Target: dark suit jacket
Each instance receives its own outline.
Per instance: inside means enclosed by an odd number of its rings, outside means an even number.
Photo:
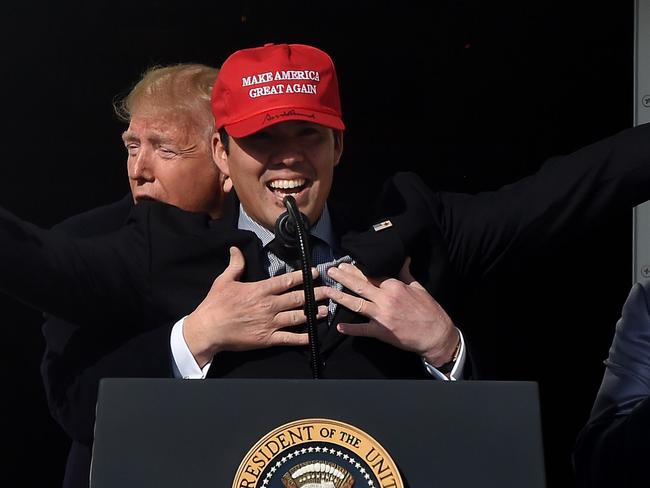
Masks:
[[[638,487],[650,485],[647,466],[650,449],[650,282],[646,281],[633,286],[623,308],[621,319],[617,322],[615,335],[610,349],[603,380],[588,422],[579,435],[574,454],[574,465],[579,486],[598,488],[615,487]]]
[[[96,404],[97,374],[107,369],[117,374],[120,368],[138,376],[139,362],[127,361],[119,357],[120,345],[130,339],[123,334],[111,334],[92,327],[82,327],[55,317],[48,317],[42,328],[46,348],[41,364],[41,373],[49,409],[52,416],[72,440],[62,488],[84,487],[88,485],[91,454],[90,445],[94,416],[89,414],[89,405]],[[87,237],[101,235],[120,229],[124,225],[133,206],[131,193],[113,204],[100,207],[65,220],[54,227],[76,237]],[[114,363],[109,369],[107,363]]]
[[[412,174],[399,174],[386,185],[374,214],[368,207],[344,213],[333,211],[333,221],[341,240],[341,246],[371,275],[395,276],[406,256],[412,256],[414,275],[451,313],[463,289],[507,262],[515,261],[576,230],[650,198],[650,129],[645,126],[627,131],[564,157],[549,160],[537,174],[494,192],[469,195],[433,192]],[[247,265],[244,281],[264,278],[260,245],[252,233],[236,230],[236,207],[224,220],[212,221],[205,215],[191,214],[157,202],[144,202],[135,208],[126,226],[100,239],[73,239],[61,232],[45,232],[20,220],[4,210],[0,212],[0,288],[39,309],[94,328],[98,334],[124,334],[132,339],[122,345],[110,368],[98,368],[93,377],[122,376],[136,362],[141,376],[170,376],[169,333],[172,323],[195,308],[227,263],[229,245],[239,245],[246,258]],[[324,377],[423,377],[419,359],[370,339],[342,337],[332,328],[323,339]],[[210,371],[210,376],[307,377],[310,373],[304,352],[297,349],[276,348],[248,353],[218,355]],[[370,225],[389,218],[394,226],[378,233]],[[340,310],[336,320],[349,320],[350,311]],[[348,220],[351,215],[360,217],[354,222]],[[79,400],[91,400],[92,394]],[[94,403],[86,407],[92,412]]]
[[[72,438],[76,437],[73,424],[75,403],[70,401],[80,394],[79,389],[85,368],[104,355],[111,346],[112,340],[106,341],[114,336],[107,334],[99,334],[96,327],[82,327],[55,317],[48,317],[42,328],[43,335],[46,342],[46,348],[41,365],[41,370],[47,399],[52,415]],[[66,220],[54,227],[76,237],[88,237],[101,235],[115,231],[123,227],[133,206],[132,198],[130,194],[115,203],[94,209]]]

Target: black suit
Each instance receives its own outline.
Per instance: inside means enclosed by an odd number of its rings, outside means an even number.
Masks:
[[[597,223],[610,211],[621,211],[650,198],[650,128],[646,126],[625,132],[565,157],[550,160],[538,174],[496,191],[471,196],[432,191],[413,175],[400,174],[386,186],[374,219],[369,212],[358,212],[359,222],[348,222],[346,215],[333,210],[333,221],[341,240],[341,246],[371,275],[395,276],[406,256],[413,256],[412,269],[416,278],[452,314],[464,288],[504,264],[526,256],[569,231]],[[236,208],[221,221],[211,221],[206,215],[190,214],[160,203],[144,202],[135,208],[127,226],[98,240],[72,240],[62,233],[44,232],[0,211],[0,284],[3,289],[37,307],[76,322],[93,324],[99,334],[108,332],[133,337],[116,352],[121,359],[104,368],[101,363],[92,377],[121,376],[136,363],[143,376],[170,376],[169,333],[172,323],[195,308],[228,261],[228,246],[237,245],[244,253],[247,265],[243,280],[251,281],[265,278],[259,242],[252,233],[236,230]],[[324,377],[424,377],[420,359],[370,339],[343,337],[332,327],[323,338]],[[215,358],[209,376],[306,377],[310,374],[305,352],[295,348],[276,348],[246,353],[224,353]],[[374,232],[369,225],[389,218],[394,226],[381,232]],[[339,309],[336,321],[351,319],[351,312]],[[95,404],[88,404],[83,409],[92,412]]]
[[[641,487],[650,485],[647,466],[648,454],[650,450],[650,281],[646,280],[633,286],[623,308],[621,317],[616,326],[616,331],[606,362],[606,370],[588,422],[579,434],[574,454],[574,465],[579,486],[598,488],[618,487],[623,488]]]
[[[108,360],[114,364],[110,369],[116,375],[119,367],[129,365],[125,372],[137,375],[137,364],[121,361],[116,357],[122,343],[129,339],[121,334],[110,334],[107,330],[99,331],[95,328],[79,326],[55,317],[49,317],[42,327],[46,348],[41,365],[41,372],[50,413],[72,440],[63,486],[70,487],[87,486],[91,455],[89,446],[92,441],[93,418],[88,413],[88,405],[96,403],[97,372],[106,369]],[[102,235],[119,229],[124,225],[133,205],[132,195],[128,194],[119,201],[70,218],[54,227],[76,237],[88,237]]]

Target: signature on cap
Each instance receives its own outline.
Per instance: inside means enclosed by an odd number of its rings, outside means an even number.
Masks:
[[[278,114],[273,115],[266,113],[264,120],[266,122],[271,122],[284,117],[293,116],[298,116],[315,119],[316,118],[314,113],[299,113],[294,109],[290,109],[292,110],[285,111]]]

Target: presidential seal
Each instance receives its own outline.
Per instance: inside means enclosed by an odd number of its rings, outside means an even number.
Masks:
[[[234,479],[232,488],[404,488],[402,480],[395,464],[383,447],[372,437],[354,426],[338,421],[320,418],[299,420],[281,426],[266,435],[253,446],[241,463]]]

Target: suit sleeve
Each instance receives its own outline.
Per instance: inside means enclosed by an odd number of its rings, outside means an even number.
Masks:
[[[649,282],[634,285],[624,305],[621,318],[617,324],[614,339],[610,349],[608,358],[605,362],[606,370],[588,422],[579,435],[574,454],[574,465],[580,486],[606,487],[611,486],[642,486],[647,484],[646,458],[650,448],[650,364],[650,333]]]
[[[41,311],[81,324],[101,324],[112,327],[120,317],[135,317],[143,314],[144,307],[143,298],[148,287],[149,266],[146,226],[135,223],[100,239],[75,238],[56,230],[45,230],[21,220],[4,209],[0,209],[0,289],[9,295]]]
[[[460,277],[479,277],[489,273],[505,262],[541,252],[546,245],[557,244],[574,233],[593,227],[608,218],[619,217],[636,205],[650,199],[650,125],[646,124],[625,131],[567,155],[548,160],[537,173],[500,189],[473,195],[446,193],[437,193],[432,211],[442,230],[450,262]]]
[[[164,326],[142,333],[136,332],[141,328],[136,324],[128,327],[129,317],[120,317],[120,323],[109,327],[99,327],[93,320],[80,326],[56,317],[47,318],[42,329],[46,347],[41,364],[41,372],[48,405],[52,416],[72,439],[89,446],[92,439],[99,380],[105,377],[171,377],[169,349],[169,327]],[[104,235],[117,231],[126,225],[127,218],[133,207],[130,194],[119,202],[72,217],[54,227],[74,237],[88,237]]]

